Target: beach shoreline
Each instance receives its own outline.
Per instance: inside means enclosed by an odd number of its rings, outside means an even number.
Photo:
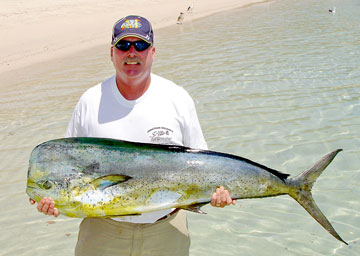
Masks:
[[[66,0],[57,2],[42,0],[28,2],[23,0],[1,2],[0,15],[0,38],[7,38],[1,43],[0,54],[0,87],[6,86],[12,80],[20,74],[22,69],[49,61],[74,55],[81,51],[85,51],[101,45],[110,45],[111,31],[114,22],[120,18],[129,14],[136,14],[144,16],[150,20],[155,31],[161,28],[176,25],[176,20],[181,11],[185,13],[184,23],[220,12],[268,1],[266,0],[224,0],[220,1],[208,0],[185,1],[181,0],[164,0],[150,1],[142,0],[130,4],[124,1],[107,0],[99,2],[95,0],[80,0],[74,1]],[[192,13],[187,13],[187,7],[193,5]],[[115,4],[120,7],[114,9]]]

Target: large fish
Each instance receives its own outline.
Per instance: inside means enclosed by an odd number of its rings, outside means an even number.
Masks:
[[[181,208],[201,213],[200,206],[208,203],[215,189],[219,186],[223,186],[230,191],[231,196],[235,199],[260,198],[288,194],[307,210],[329,233],[342,242],[346,243],[338,234],[324,215],[317,206],[312,198],[311,189],[317,178],[341,150],[341,149],[332,152],[322,158],[310,168],[295,178],[289,178],[288,175],[241,157],[217,152],[192,149],[179,146],[136,143],[109,139],[93,138],[64,138],[50,141],[40,144],[32,151],[29,163],[27,186],[27,194],[37,202],[44,197],[52,197],[60,213],[72,217],[109,217],[139,214],[169,208]]]

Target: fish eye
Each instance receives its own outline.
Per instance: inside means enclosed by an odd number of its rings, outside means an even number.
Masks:
[[[47,181],[45,181],[42,185],[44,189],[48,190],[48,188],[49,190],[52,186],[51,182]]]

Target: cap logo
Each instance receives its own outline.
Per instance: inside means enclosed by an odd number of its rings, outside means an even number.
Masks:
[[[135,19],[131,20],[127,19],[128,20],[125,20],[121,27],[121,30],[128,29],[130,29],[135,28],[135,29],[143,27],[142,26],[142,25],[139,19]]]

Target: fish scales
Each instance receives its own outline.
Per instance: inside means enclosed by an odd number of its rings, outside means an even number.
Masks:
[[[170,208],[181,208],[200,212],[199,207],[209,202],[214,191],[218,186],[223,186],[230,191],[231,196],[235,199],[261,198],[288,194],[304,207],[327,231],[337,239],[346,243],[337,233],[330,223],[313,201],[311,193],[311,188],[317,178],[341,150],[336,150],[323,157],[308,170],[293,179],[288,175],[242,157],[218,152],[192,149],[180,146],[148,144],[98,138],[65,138],[45,142],[35,147],[30,156],[28,173],[27,194],[37,202],[43,197],[52,197],[60,213],[72,217],[109,217],[130,215]]]

